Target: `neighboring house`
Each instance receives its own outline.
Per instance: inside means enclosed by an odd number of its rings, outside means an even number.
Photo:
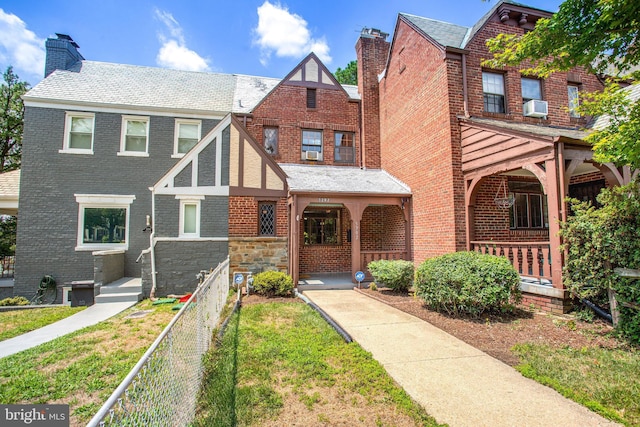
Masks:
[[[469,28],[406,14],[399,14],[384,73],[379,82],[382,167],[411,187],[413,196],[413,254],[416,261],[447,252],[469,249],[507,255],[527,280],[523,280],[524,302],[554,311],[566,310],[567,294],[562,284],[563,253],[560,249],[559,222],[566,219],[567,207],[564,198],[569,195],[592,200],[602,187],[627,183],[632,175],[630,170],[592,161],[591,147],[584,142],[586,121],[573,110],[581,93],[602,89],[601,79],[580,69],[554,74],[545,80],[523,74],[517,68],[487,69],[481,61],[491,57],[485,41],[501,33],[522,34],[533,27],[538,19],[552,16],[547,12],[508,1],[500,1],[477,24]]]
[[[540,80],[512,68],[493,70],[481,66],[482,59],[490,57],[485,40],[503,32],[522,34],[551,13],[501,0],[472,28],[400,13],[391,42],[381,30],[364,29],[357,43],[358,86],[340,85],[316,55],[310,54],[282,79],[237,75],[189,72],[87,61],[77,52],[78,45],[65,34],[47,41],[47,77],[23,97],[26,105],[18,231],[15,295],[31,295],[44,274],[52,275],[59,283],[93,278],[93,251],[123,251],[125,276],[142,277],[145,294],[165,295],[193,290],[197,274],[230,256],[232,271],[286,270],[296,280],[319,273],[354,273],[375,259],[406,259],[418,264],[429,257],[460,250],[480,250],[510,257],[522,275],[526,302],[557,313],[566,310],[568,296],[562,284],[559,222],[567,217],[566,194],[592,200],[601,187],[627,183],[634,174],[628,169],[593,162],[591,148],[584,142],[586,121],[574,112],[581,92],[602,89],[601,79],[578,68]]]

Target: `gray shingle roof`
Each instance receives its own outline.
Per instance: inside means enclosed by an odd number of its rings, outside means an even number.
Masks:
[[[315,165],[281,164],[281,167],[287,175],[287,181],[291,192],[295,193],[302,192],[335,193],[360,193],[386,195],[410,195],[411,191],[409,187],[385,171],[378,169],[361,169],[357,167],[342,167]]]
[[[627,92],[628,99],[634,102],[638,102],[640,99],[640,83],[637,83],[622,89]],[[610,116],[604,115],[597,118],[593,124],[592,128],[597,130],[601,130],[609,126],[610,122]]]
[[[79,104],[86,104],[104,107],[164,110],[175,112],[205,112],[209,114],[248,113],[281,81],[280,79],[242,75],[183,71],[161,68],[137,66],[90,61],[82,61],[72,71],[57,70],[30,90],[24,97],[25,101],[44,101],[56,103]],[[360,99],[356,87],[344,85],[344,87],[351,99]]]
[[[417,16],[403,13],[399,14],[404,17],[424,33],[432,38],[438,43],[443,46],[462,47],[464,41],[470,28],[445,22]]]

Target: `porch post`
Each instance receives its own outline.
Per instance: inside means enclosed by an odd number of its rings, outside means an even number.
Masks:
[[[343,204],[346,206],[350,213],[352,225],[351,232],[351,252],[352,256],[351,269],[352,282],[354,279],[355,274],[361,267],[360,263],[361,247],[361,221],[363,212],[367,205],[367,202],[348,202]]]
[[[290,223],[289,228],[290,239],[289,246],[289,270],[295,286],[297,287],[299,276],[299,224],[298,203],[297,196],[294,195],[290,203],[289,218]]]
[[[564,255],[560,248],[561,244],[560,231],[560,222],[562,219],[563,193],[560,189],[560,182],[564,180],[560,178],[559,174],[564,174],[564,165],[558,169],[557,156],[553,159],[545,160],[545,167],[547,182],[547,190],[549,225],[549,236],[551,256],[552,261],[551,266],[552,283],[554,288],[563,289],[562,276],[562,268],[564,264]]]

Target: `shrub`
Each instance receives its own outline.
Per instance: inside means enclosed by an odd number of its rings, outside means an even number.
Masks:
[[[424,300],[430,308],[453,315],[466,314],[476,318],[486,311],[506,311],[513,308],[510,302],[518,303],[521,299],[521,292],[519,288],[519,275],[507,258],[473,252],[457,252],[426,260],[416,269],[415,280],[416,295]]]
[[[15,306],[28,305],[30,301],[23,297],[19,296],[18,297],[6,298],[2,300],[0,300],[0,306]]]
[[[277,271],[266,271],[257,274],[254,276],[253,287],[256,293],[267,296],[285,296],[290,295],[294,287],[292,277],[283,272]]]
[[[383,285],[390,288],[395,291],[406,292],[411,285],[414,273],[414,267],[412,262],[401,260],[378,260],[370,262],[367,266],[375,281],[379,285]]]

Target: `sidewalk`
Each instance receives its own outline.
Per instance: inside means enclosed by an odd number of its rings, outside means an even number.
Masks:
[[[94,304],[81,311],[66,318],[41,328],[13,338],[0,342],[0,358],[8,356],[31,348],[86,327],[91,326],[108,319],[113,316],[136,304],[136,302],[114,302],[112,303],[106,303]]]
[[[452,427],[468,427],[490,426],[494,427],[535,426],[545,427],[560,426],[566,427],[613,426],[618,425],[565,398],[552,389],[524,377],[516,370],[422,320],[352,290],[308,290],[303,293],[329,315],[352,336],[354,340],[373,355],[404,390],[440,423],[447,423]]]

